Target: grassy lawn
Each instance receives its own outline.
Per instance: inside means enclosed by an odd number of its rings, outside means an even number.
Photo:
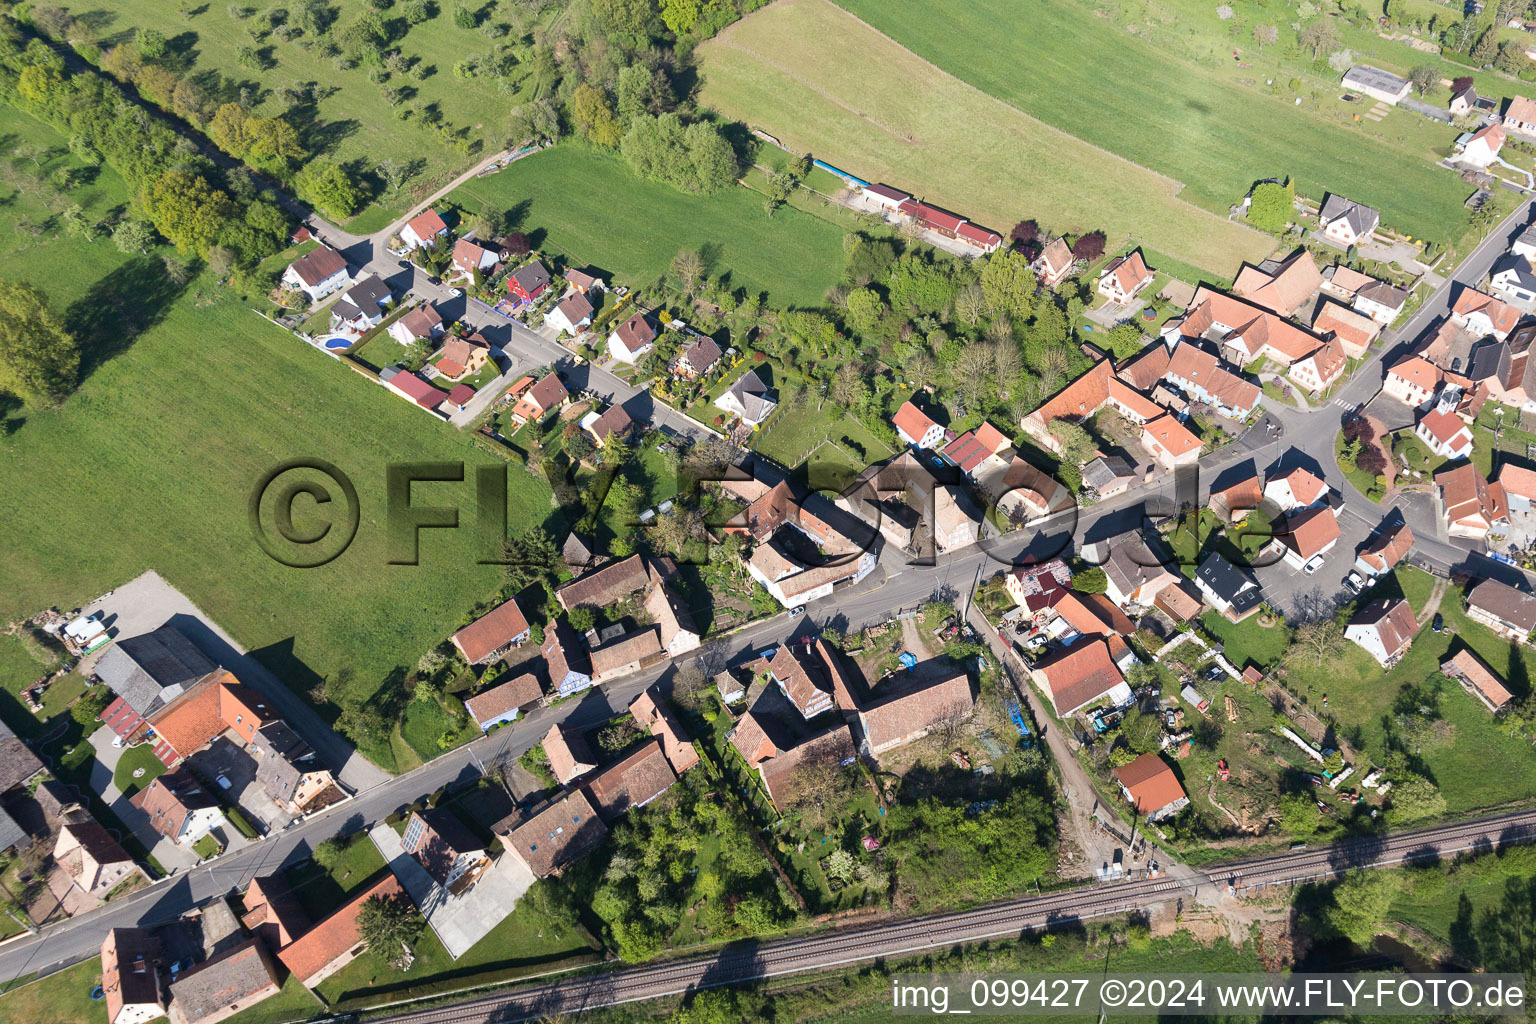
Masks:
[[[578,143],[566,143],[521,160],[490,177],[473,180],[451,194],[448,201],[475,212],[487,205],[503,210],[518,209],[522,228],[545,251],[564,253],[573,266],[592,264],[628,285],[647,285],[662,276],[680,250],[703,250],[711,274],[729,271],[732,285],[754,293],[765,292],[778,305],[819,305],[839,277],[843,266],[842,238],[846,228],[795,210],[780,210],[770,219],[763,211],[761,197],[743,188],[698,197],[633,175],[619,156]]]
[[[9,531],[1,558],[0,618],[12,622],[50,606],[72,608],[154,568],[301,694],[345,667],[367,692],[461,625],[470,610],[500,587],[501,569],[482,564],[473,530],[423,532],[419,566],[390,565],[384,527],[385,465],[405,459],[470,463],[464,484],[417,485],[418,500],[471,502],[474,466],[490,460],[471,451],[468,440],[257,317],[205,275],[178,289],[164,277],[158,256],[126,256],[100,236],[94,243],[50,231],[15,246],[18,232],[0,232],[0,276],[38,281],[85,340],[85,376],[80,390],[58,409],[9,411],[0,435],[0,510]],[[359,535],[345,554],[319,569],[297,570],[276,563],[255,543],[247,514],[254,485],[277,464],[306,455],[331,461],[356,482],[361,506]],[[509,523],[514,531],[552,516],[549,488],[530,477],[511,489]],[[0,644],[1,678],[33,682],[43,669],[18,645]],[[63,150],[64,140],[45,126],[0,110],[15,139]],[[122,181],[103,168],[85,196],[99,194],[102,209],[127,201]],[[382,736],[364,752],[389,769],[395,760]],[[301,498],[295,517],[317,523],[317,507]],[[30,733],[37,721],[19,707],[13,726]],[[25,208],[20,198],[4,215],[14,225]]]
[[[124,750],[114,772],[114,784],[123,795],[129,796],[148,786],[153,780],[165,772],[166,766],[154,753],[151,744],[142,743]],[[142,770],[142,774],[136,777],[134,773]]]
[[[193,850],[199,858],[206,860],[218,856],[221,850],[217,839],[210,833],[202,837],[193,844]]]
[[[1037,25],[1034,8],[1026,21],[1013,10],[970,8],[951,16],[928,6],[849,5],[897,41],[885,37],[825,0],[787,0],[756,12],[702,46],[705,103],[773,134],[793,150],[811,152],[869,180],[885,180],[1005,233],[1015,221],[1034,216],[1054,230],[1107,229],[1112,246],[1128,236],[1214,274],[1231,275],[1240,261],[1262,259],[1275,247],[1272,239],[1181,200],[1178,182],[1076,138],[1085,119],[1105,126],[1112,139],[1145,124],[1144,118],[1105,117],[1105,109],[1130,109],[1107,80],[1092,81],[1088,112],[1066,120],[1040,119],[1010,105],[1017,97],[977,79],[969,63],[1006,70],[1005,82],[1032,93],[1039,84],[1034,73],[1018,76],[1032,42],[1048,41],[1061,59],[1089,64],[1087,53]],[[909,29],[929,44],[963,24],[952,40],[975,51],[956,57],[902,48]],[[1244,192],[1251,177],[1224,190],[1232,199]],[[1051,153],[1050,160],[1021,159],[1026,153]],[[1015,25],[1017,34],[999,33],[1001,25]],[[950,76],[951,68],[971,82]]]
[[[285,873],[289,884],[312,918],[317,921],[340,907],[386,869],[385,862],[366,832],[358,832],[347,839],[345,848],[328,870],[312,860],[294,866]]]
[[[1364,104],[1341,102],[1336,79],[1324,79],[1294,64],[1277,66],[1295,37],[1286,17],[1277,17],[1281,42],[1261,57],[1249,37],[1234,41],[1211,4],[1172,0],[1155,8],[1125,9],[1108,18],[1093,5],[1057,0],[1032,5],[1027,20],[1004,0],[987,0],[952,11],[909,0],[842,0],[845,7],[916,54],[1036,118],[1186,184],[1180,198],[1222,215],[1256,180],[1288,173],[1301,193],[1318,200],[1330,189],[1382,210],[1383,224],[1415,236],[1453,243],[1466,230],[1465,189],[1453,175],[1433,166],[1436,147],[1448,147],[1455,131],[1405,110],[1394,111],[1380,123],[1356,119]],[[1403,62],[1419,63],[1424,56],[1393,43]],[[1199,236],[1185,227],[1182,237],[1186,246]],[[1076,165],[1057,151],[1053,165]],[[1242,66],[1231,57],[1234,45],[1242,47]]]
[[[1362,470],[1358,466],[1348,465],[1339,459],[1345,448],[1345,439],[1342,429],[1335,437],[1335,460],[1338,467],[1352,486],[1362,495],[1377,503],[1384,497],[1384,492],[1379,491],[1376,476]]]
[[[407,706],[400,724],[400,732],[405,741],[424,762],[478,735],[478,730],[470,726],[467,718],[454,719],[438,699],[428,700],[414,700]]]
[[[79,1024],[84,1021],[95,1021],[105,1018],[105,1003],[91,1000],[91,992],[101,982],[101,963],[99,957],[92,957],[60,972],[49,975],[44,979],[21,984],[0,996],[0,1020],[29,1024]]]
[[[1284,685],[1306,700],[1348,740],[1380,764],[1393,746],[1402,746],[1444,792],[1449,814],[1463,814],[1526,798],[1536,785],[1536,753],[1530,745],[1503,733],[1482,705],[1440,674],[1439,665],[1455,643],[1472,648],[1518,695],[1536,678],[1536,651],[1514,647],[1465,617],[1460,589],[1448,588],[1438,609],[1445,621],[1445,632],[1435,635],[1422,620],[1420,632],[1405,657],[1387,673],[1360,647],[1348,642],[1340,655],[1319,666],[1299,659],[1284,668]],[[1285,630],[1258,626],[1257,615],[1237,625],[1209,612],[1200,622],[1226,648],[1227,656],[1239,667],[1251,662],[1270,669],[1277,665],[1286,650]],[[1432,689],[1441,722],[1423,738],[1405,737],[1394,708],[1408,686]],[[1417,613],[1424,611],[1434,586],[1433,578],[1419,570],[1405,567],[1376,585],[1366,597],[1403,595]],[[1326,711],[1320,710],[1325,693],[1329,701]]]
[[[868,431],[863,424],[828,401],[816,408],[814,396],[806,394],[801,405],[801,390],[788,395],[773,419],[757,436],[754,446],[756,450],[790,468],[799,467],[815,451],[807,471],[813,475],[812,484],[840,489],[864,466],[888,457],[893,451]],[[857,448],[846,445],[845,438],[864,450],[864,458],[860,461]]]
[[[271,65],[257,71],[237,61],[239,49],[253,45],[248,30],[264,21],[265,13],[237,21],[223,4],[193,5],[193,17],[175,15],[158,0],[124,0],[103,13],[98,30],[103,44],[130,41],[135,28],[159,27],[171,41],[172,67],[195,76],[219,103],[237,100],[241,85],[249,84],[255,97],[254,113],[271,117],[287,111],[306,148],[344,163],[356,161],[368,177],[376,177],[376,168],[386,156],[416,171],[400,193],[381,195],[378,208],[365,211],[349,228],[361,234],[379,230],[414,200],[447,182],[474,159],[497,150],[508,129],[511,111],[534,95],[530,64],[513,61],[511,95],[493,78],[460,78],[452,71],[458,61],[496,48],[478,29],[455,27],[451,4],[433,4],[434,17],[410,29],[389,44],[430,72],[418,81],[414,72],[392,74],[381,84],[371,82],[368,67],[339,68],[302,33],[286,43],[272,36],[255,46]],[[418,115],[402,121],[383,95],[386,88],[410,93],[400,107],[437,108],[446,123],[470,130],[469,137],[483,143],[480,155],[461,157]],[[340,0],[327,6],[335,13],[335,31],[342,31],[370,7],[364,0]],[[289,108],[282,90],[311,82],[320,100]],[[552,4],[543,19],[521,16],[525,32],[563,9]],[[390,25],[406,27],[397,9],[386,12]],[[506,20],[487,11],[485,21]]]
[[[328,1002],[345,1009],[528,975],[602,959],[597,944],[581,925],[555,920],[537,911],[526,895],[512,912],[458,960],[452,959],[430,928],[425,928],[415,946],[416,961],[408,971],[398,972],[371,950],[319,985],[318,993]]]

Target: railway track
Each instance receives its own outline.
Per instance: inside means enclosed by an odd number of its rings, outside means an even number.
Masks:
[[[1536,810],[1522,810],[1470,822],[1427,828],[1392,836],[1358,837],[1323,847],[1235,862],[1189,878],[1164,877],[1109,885],[1090,885],[1041,896],[1011,899],[971,910],[927,915],[824,934],[760,943],[737,943],[712,955],[570,978],[445,1006],[406,1011],[380,1018],[380,1024],[497,1024],[683,993],[691,989],[786,975],[1006,936],[1061,923],[1129,912],[1209,885],[1237,891],[1335,876],[1352,868],[1380,868],[1536,840]]]

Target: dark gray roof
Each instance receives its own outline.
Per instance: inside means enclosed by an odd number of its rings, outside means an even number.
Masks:
[[[1408,294],[1405,290],[1381,281],[1374,282],[1358,290],[1356,294],[1358,298],[1363,298],[1395,310],[1400,309],[1407,300]]]
[[[1134,469],[1125,459],[1119,456],[1098,457],[1087,464],[1082,471],[1082,481],[1099,491],[1120,479],[1134,476]]]
[[[9,727],[0,721],[0,794],[22,784],[43,769],[43,764],[21,739],[15,735]]]
[[[120,640],[106,651],[97,664],[95,674],[141,716],[177,697],[198,680],[217,670],[218,666],[202,652],[180,631],[170,626],[163,626],[149,633]]]
[[[0,853],[19,844],[26,837],[26,833],[21,827],[4,809],[0,807]]]
[[[334,308],[333,313],[345,320],[354,319],[366,311],[369,316],[377,315],[380,305],[392,297],[390,290],[378,277],[370,276],[358,282],[344,292]]]
[[[253,744],[261,753],[256,774],[268,795],[284,803],[291,803],[304,772],[316,770],[320,767],[311,748],[284,721],[276,720],[264,725],[253,738]]]
[[[1523,632],[1536,631],[1536,597],[1503,583],[1492,580],[1484,580],[1476,585],[1468,594],[1468,607],[1479,609]]]
[[[181,1019],[193,1024],[215,1015],[233,1003],[276,984],[270,961],[259,939],[254,938],[180,975],[170,988],[173,1004],[179,1008]]]
[[[746,418],[756,421],[760,421],[773,403],[769,390],[755,371],[750,370],[735,381],[728,390],[741,405]]]
[[[1508,253],[1497,262],[1492,270],[1493,275],[1499,275],[1508,272],[1513,272],[1515,279],[1524,290],[1536,290],[1536,275],[1533,271],[1530,261],[1524,257],[1513,253]]]
[[[1358,65],[1349,69],[1343,77],[1344,84],[1365,88],[1369,87],[1388,92],[1402,92],[1409,84],[1408,80],[1378,68],[1368,65]]]
[[[549,272],[541,262],[533,261],[513,271],[512,276],[527,293],[531,294],[536,290],[550,283],[551,277]]]
[[[1479,345],[1473,350],[1466,375],[1476,384],[1494,377],[1507,386],[1511,367],[1510,347],[1507,342],[1498,342],[1491,339]]]
[[[1205,584],[1217,597],[1231,605],[1234,612],[1241,613],[1259,604],[1262,598],[1256,583],[1253,579],[1221,555],[1212,553],[1197,568],[1197,579]]]
[[[1380,213],[1374,209],[1352,201],[1342,196],[1329,194],[1324,202],[1320,218],[1328,223],[1343,217],[1349,224],[1353,232],[1358,235],[1364,235],[1374,230],[1380,220]]]

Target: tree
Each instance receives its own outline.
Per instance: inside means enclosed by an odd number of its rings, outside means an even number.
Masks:
[[[411,957],[410,947],[420,934],[425,921],[408,899],[399,895],[375,895],[366,900],[358,913],[357,922],[359,934],[373,950],[397,970],[404,970]]]
[[[1387,819],[1396,825],[1442,815],[1446,808],[1446,801],[1436,785],[1427,778],[1416,773],[1402,771],[1394,778]]]
[[[829,752],[821,756],[812,755],[791,771],[785,782],[784,802],[799,812],[806,827],[812,830],[818,830],[826,826],[833,816],[833,812],[854,796],[859,783],[856,769],[842,767],[837,756]]]
[[[1105,338],[1105,345],[1113,356],[1118,360],[1127,359],[1139,353],[1144,346],[1145,337],[1135,323],[1119,323],[1109,331]]]
[[[1470,59],[1477,65],[1485,65],[1493,62],[1499,54],[1499,48],[1496,27],[1488,27],[1480,36],[1470,52]]]
[[[688,298],[692,298],[700,288],[704,275],[704,266],[701,254],[695,250],[682,250],[675,255],[670,267],[671,275],[678,285],[683,295]]]
[[[1108,582],[1106,571],[1099,567],[1091,567],[1073,574],[1070,580],[1070,588],[1077,592],[1087,594],[1103,594],[1107,592]]]
[[[1262,24],[1255,27],[1253,31],[1253,37],[1258,45],[1261,53],[1265,45],[1272,45],[1278,41],[1279,35],[1277,27],[1272,24]]]
[[[108,687],[98,685],[88,690],[74,701],[70,708],[71,718],[80,725],[90,727],[113,700],[113,693]]]
[[[50,403],[62,400],[75,386],[79,371],[80,352],[76,341],[53,310],[45,293],[31,283],[0,281],[0,320],[6,328],[0,332],[0,391],[8,391],[29,402]]]
[[[607,96],[601,89],[590,83],[583,83],[573,92],[571,100],[571,114],[578,131],[594,143],[609,148],[618,147],[622,137],[622,132]]]
[[[146,61],[154,62],[163,58],[168,51],[168,43],[164,34],[155,28],[139,28],[135,35],[135,42],[141,58]]]
[[[1272,234],[1282,234],[1289,225],[1294,209],[1294,184],[1288,179],[1282,183],[1272,182],[1260,183],[1252,190],[1247,218],[1254,227]]]
[[[1316,832],[1320,823],[1320,813],[1312,796],[1303,792],[1285,795],[1280,802],[1280,824],[1283,831],[1295,840],[1305,840],[1311,838]]]
[[[1342,653],[1345,641],[1342,627],[1333,619],[1321,619],[1301,624],[1296,630],[1286,654],[1287,659],[1295,659],[1303,663],[1320,666],[1338,659]]]
[[[1058,445],[1058,450],[1063,462],[1079,468],[1091,458],[1096,447],[1085,429],[1078,424],[1064,418],[1056,418],[1049,425],[1049,433]]]
[[[1457,93],[1473,86],[1475,79],[1471,76],[1459,76],[1452,81],[1451,90],[1453,93]]]
[[[520,591],[537,582],[555,579],[560,561],[560,556],[553,540],[542,527],[532,526],[506,541],[503,548],[509,584],[516,590]]]
[[[1338,43],[1337,32],[1331,20],[1325,16],[1303,26],[1298,35],[1299,42],[1303,47],[1311,50],[1314,61],[1320,58],[1323,51],[1333,49]]]
[[[347,842],[340,836],[331,836],[318,844],[313,851],[312,858],[320,866],[328,870],[336,865],[347,848]]]
[[[1073,256],[1077,259],[1091,262],[1101,257],[1105,250],[1106,239],[1103,231],[1095,231],[1080,236],[1072,245]]]
[[[1410,73],[1409,79],[1413,87],[1423,96],[1440,81],[1440,74],[1438,68],[1431,64],[1422,64],[1413,68]]]
[[[828,876],[846,884],[852,881],[854,876],[855,864],[853,858],[847,851],[840,848],[832,852],[827,858],[824,864],[824,869]]]
[[[1341,935],[1360,946],[1369,946],[1401,887],[1401,877],[1398,872],[1355,870],[1336,885],[1333,891],[1333,904],[1326,912],[1328,923]]]
[[[1035,241],[1040,237],[1040,231],[1038,225],[1033,219],[1019,221],[1012,229],[1010,233],[1010,239],[1017,245],[1026,245]]]
[[[200,174],[181,168],[174,168],[164,172],[150,188],[144,204],[157,230],[183,252],[205,255],[216,242],[234,211],[234,204],[226,193],[214,188]]]
[[[294,180],[295,189],[300,197],[328,215],[337,218],[348,218],[364,204],[365,195],[341,166],[329,159],[316,159],[309,162]]]
[[[1131,750],[1138,754],[1155,753],[1161,748],[1162,724],[1156,712],[1147,712],[1138,707],[1127,715],[1121,726],[1121,734]]]
[[[455,26],[462,29],[473,29],[477,21],[476,10],[458,3],[454,5],[452,18]]]

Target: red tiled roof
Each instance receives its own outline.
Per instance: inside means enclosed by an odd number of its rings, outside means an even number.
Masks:
[[[1437,406],[1421,418],[1420,424],[1434,439],[1438,445],[1444,446],[1465,431],[1470,432],[1466,424],[1454,412]]]
[[[1172,455],[1176,457],[1200,448],[1203,443],[1171,414],[1166,414],[1147,423],[1143,430]]]
[[[531,673],[525,673],[474,696],[465,701],[466,708],[478,724],[500,717],[515,708],[521,708],[538,701],[544,695],[538,677]]]
[[[420,239],[428,240],[440,232],[446,230],[446,224],[434,209],[429,208],[409,221],[406,226],[412,230]]]
[[[1311,509],[1286,517],[1285,526],[1287,532],[1282,535],[1283,542],[1292,548],[1301,558],[1310,558],[1319,553],[1338,540],[1341,534],[1335,513],[1329,506]]]
[[[1518,309],[1492,296],[1471,288],[1463,288],[1458,295],[1452,308],[1452,313],[1464,317],[1470,314],[1479,312],[1483,314],[1492,322],[1495,334],[1506,334],[1511,331],[1520,319],[1521,313]]]
[[[362,892],[298,939],[277,952],[278,957],[294,976],[304,981],[321,972],[335,960],[347,954],[361,939],[357,918],[365,902],[375,896],[387,898],[403,896],[403,889],[391,872]]]
[[[403,371],[392,377],[386,384],[422,407],[429,410],[434,409],[445,400],[445,393],[431,384],[414,372]]]
[[[1273,478],[1271,482],[1284,482],[1288,485],[1293,497],[1302,505],[1312,505],[1327,492],[1327,484],[1305,468],[1298,466]]]
[[[1361,552],[1359,557],[1381,572],[1389,571],[1403,558],[1413,545],[1413,534],[1406,523],[1400,523],[1379,533]]]
[[[993,231],[967,222],[962,224],[956,229],[956,233],[961,237],[975,242],[983,246],[996,246],[1001,244],[1001,236]]]
[[[664,754],[661,742],[653,739],[625,758],[588,779],[583,786],[590,800],[604,819],[609,821],[656,798],[672,786],[677,779]]]
[[[1110,264],[1105,273],[1114,278],[1123,293],[1130,294],[1153,276],[1143,260],[1140,250],[1136,250],[1126,256],[1121,257]]]
[[[1114,769],[1117,778],[1130,794],[1138,813],[1145,815],[1153,813],[1186,796],[1174,770],[1156,753],[1147,753],[1124,765]]]
[[[487,658],[494,652],[530,630],[527,622],[515,599],[508,600],[454,634],[452,640],[470,664],[475,664]]]
[[[1512,494],[1530,499],[1536,499],[1536,471],[1506,463],[1500,468],[1496,481],[1502,484],[1507,494]]]
[[[1066,715],[1102,696],[1125,680],[1112,660],[1108,647],[1102,640],[1080,640],[1058,654],[1038,664],[1036,669],[1045,679],[1059,714]]]
[[[446,402],[460,408],[470,401],[476,393],[476,389],[467,384],[457,384],[448,394]]]
[[[1495,709],[1502,708],[1512,700],[1513,696],[1493,671],[1469,649],[1463,648],[1441,665],[1442,671],[1448,674],[1453,674],[1478,691]]]
[[[964,218],[924,203],[909,199],[899,204],[898,211],[929,225],[954,233],[958,231],[965,222]]]
[[[908,400],[902,404],[892,419],[897,429],[915,441],[921,441],[924,435],[936,423],[912,402]]]

